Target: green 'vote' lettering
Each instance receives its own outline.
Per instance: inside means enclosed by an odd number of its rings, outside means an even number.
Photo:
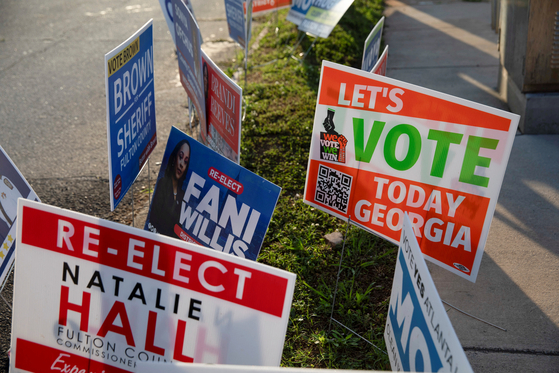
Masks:
[[[422,141],[420,133],[414,126],[407,124],[398,124],[388,131],[383,148],[383,153],[386,163],[392,168],[399,171],[406,171],[413,167],[417,162],[421,153]],[[469,136],[464,152],[464,157],[459,178],[460,182],[483,187],[487,187],[489,183],[489,178],[475,174],[476,167],[490,167],[491,158],[479,156],[480,148],[495,150],[500,140],[475,136]],[[353,118],[353,130],[356,161],[370,163],[386,123],[381,121],[374,121],[366,143],[364,132],[364,120],[360,118]],[[443,178],[451,144],[458,145],[462,142],[463,134],[445,131],[430,129],[428,133],[427,139],[437,142],[430,172],[431,177]],[[403,160],[396,159],[396,146],[401,135],[407,135],[409,142],[407,152]]]

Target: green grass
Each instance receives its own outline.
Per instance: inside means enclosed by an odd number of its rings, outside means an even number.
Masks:
[[[296,60],[309,48],[313,40],[306,36],[296,50],[292,49],[301,35],[294,24],[286,21],[286,10],[262,19],[261,25],[253,31],[253,42],[263,29],[265,34],[259,42],[259,47],[249,55],[248,83],[243,92],[246,103],[246,117],[243,123],[242,136],[241,164],[283,188],[258,261],[298,274],[281,366],[347,369],[390,369],[387,355],[347,330],[330,321],[330,317],[342,247],[331,248],[323,238],[325,234],[338,230],[344,235],[347,227],[344,222],[305,204],[302,200],[322,59],[360,68],[364,41],[371,29],[381,16],[382,4],[380,0],[356,0],[328,39],[319,39],[303,61]],[[355,227],[349,227],[335,305],[334,318],[385,351],[383,336],[396,256],[395,246]]]

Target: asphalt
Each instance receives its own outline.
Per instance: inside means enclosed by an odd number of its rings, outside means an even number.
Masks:
[[[559,372],[559,229],[559,135],[525,135],[518,133],[515,139],[476,283],[472,283],[434,265],[428,264],[434,280],[443,301],[494,326],[470,317],[448,306],[448,314],[475,372]],[[387,76],[508,111],[507,105],[496,90],[499,64],[498,35],[491,27],[491,11],[490,2],[386,0],[386,20],[383,38],[389,49]]]
[[[46,2],[39,0],[1,0],[0,5],[0,143],[44,203],[130,225],[133,215],[136,227],[143,228],[147,206],[147,184],[155,180],[170,129],[173,125],[188,132],[187,96],[179,81],[177,60],[173,43],[158,0],[147,0],[140,2],[133,0],[50,0]],[[132,192],[128,194],[114,212],[110,212],[107,161],[107,137],[105,83],[103,56],[126,39],[149,20],[153,18],[155,86],[158,144],[151,156],[150,169],[144,169],[133,186],[135,214],[132,213]],[[223,0],[192,0],[207,52],[216,64],[230,60],[240,48],[228,36]],[[7,372],[12,312],[10,306],[0,298],[0,372]],[[0,294],[11,305],[13,290],[13,274]]]

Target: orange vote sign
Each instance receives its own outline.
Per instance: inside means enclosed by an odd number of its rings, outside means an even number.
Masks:
[[[516,115],[392,79],[324,61],[315,116],[305,192],[306,202],[393,242],[398,243],[405,211],[409,215],[415,235],[426,258],[471,281],[475,281],[519,119]]]

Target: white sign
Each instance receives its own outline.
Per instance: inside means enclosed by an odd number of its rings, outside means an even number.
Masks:
[[[394,278],[384,337],[393,371],[430,372],[473,372],[471,367],[445,310],[418,245],[409,217],[405,214]]]
[[[42,372],[65,369],[69,372],[133,372],[137,361],[188,362],[258,365],[279,365],[283,348],[295,281],[295,275],[275,268],[160,235],[62,209],[20,199],[18,207],[18,231],[13,314],[11,371]]]
[[[313,1],[312,5],[305,14],[298,28],[300,30],[322,38],[327,38],[337,24],[351,5],[354,0],[332,0],[330,1]]]
[[[323,61],[317,104],[316,108],[305,191],[305,202],[363,228],[395,243],[399,241],[404,211],[409,215],[422,251],[426,258],[456,274],[473,282],[476,278],[519,120],[517,115],[379,75],[329,62]]]
[[[4,283],[8,276],[12,267],[14,261],[16,244],[17,199],[22,198],[33,199],[39,201],[39,199],[28,183],[13,162],[0,145],[0,291],[2,290]]]
[[[384,76],[386,76],[387,62],[388,54],[388,50],[389,46],[387,44],[382,54],[374,66],[371,70],[372,73]]]
[[[371,31],[366,40],[364,44],[364,49],[361,69],[365,71],[371,71],[377,62],[380,51],[381,38],[384,24],[385,17],[383,16],[377,23]]]

